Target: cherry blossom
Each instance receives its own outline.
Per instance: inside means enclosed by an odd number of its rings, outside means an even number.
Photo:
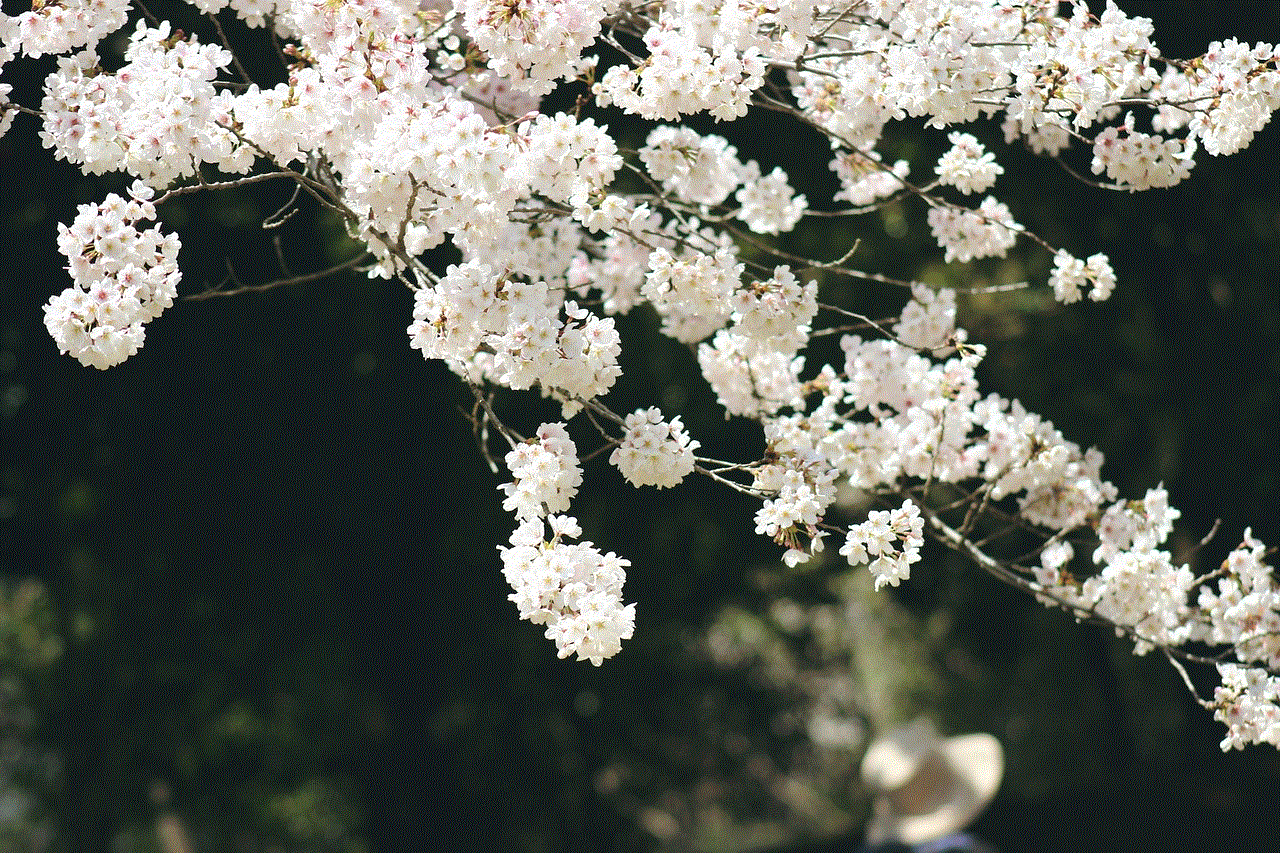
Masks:
[[[511,473],[500,489],[516,529],[499,555],[519,616],[544,628],[559,653],[601,663],[634,634],[636,605],[623,603],[626,560],[584,541],[570,503],[595,475],[587,460],[603,453],[633,486],[674,487],[695,471],[756,499],[755,530],[776,542],[787,565],[812,561],[832,534],[849,564],[869,566],[877,588],[906,582],[929,536],[1048,605],[1110,624],[1136,647],[1213,670],[1220,683],[1201,703],[1228,727],[1223,747],[1280,742],[1280,598],[1264,546],[1249,535],[1221,568],[1199,575],[1168,546],[1178,514],[1161,487],[1133,501],[1102,477],[1103,459],[1015,401],[980,393],[976,371],[986,352],[957,327],[957,293],[860,269],[859,245],[830,246],[823,259],[796,257],[769,240],[810,220],[872,225],[885,204],[917,205],[945,264],[1004,257],[1017,248],[1053,258],[1048,279],[1030,283],[1065,303],[1106,299],[1121,283],[1105,255],[1054,246],[1022,224],[995,194],[1005,150],[966,131],[980,117],[998,120],[1009,143],[1049,156],[1083,155],[1106,191],[1169,187],[1190,177],[1197,153],[1225,156],[1244,148],[1280,105],[1280,48],[1225,40],[1189,62],[1163,58],[1150,20],[1043,0],[972,0],[961,12],[943,0],[881,0],[854,5],[780,0],[678,0],[642,5],[593,0],[193,0],[195,9],[271,29],[283,62],[273,78],[250,80],[229,45],[144,18],[122,0],[48,0],[17,16],[0,15],[3,64],[58,54],[39,105],[10,103],[11,87],[0,83],[0,131],[31,118],[51,154],[92,173],[121,172],[137,179],[130,193],[83,206],[57,238],[73,284],[45,304],[45,323],[58,349],[97,369],[121,364],[141,348],[145,328],[179,297],[178,236],[142,226],[173,196],[270,179],[289,181],[340,221],[361,248],[368,275],[397,280],[414,294],[407,344],[445,365],[475,392],[480,453]],[[608,400],[625,360],[617,315],[647,311],[663,333],[689,349],[725,416],[757,421],[762,444],[729,461],[697,457],[702,443],[653,405],[620,416]],[[813,170],[833,171],[840,187],[823,200],[800,194],[783,168],[749,159],[708,125],[756,113],[776,119],[780,134],[819,133],[830,146]],[[867,317],[856,285],[839,305],[820,299],[818,274],[902,287],[896,318]],[[891,121],[917,127],[951,145],[924,179],[896,154],[884,131]],[[528,390],[556,401],[563,416],[525,439],[501,418],[504,395]],[[1038,548],[1020,557],[974,531],[989,514],[1037,538]]]

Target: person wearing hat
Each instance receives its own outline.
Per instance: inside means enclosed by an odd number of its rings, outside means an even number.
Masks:
[[[994,797],[1003,773],[1003,752],[998,739],[983,733],[941,739],[930,721],[921,719],[891,732],[870,744],[861,766],[862,782],[874,794],[873,812],[866,831],[866,841],[858,853],[994,853],[991,848],[962,831]]]

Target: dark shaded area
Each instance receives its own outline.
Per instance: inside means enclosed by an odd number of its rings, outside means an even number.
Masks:
[[[32,688],[40,741],[63,758],[43,787],[58,833],[53,850],[102,851],[126,838],[147,850],[155,817],[169,808],[184,816],[200,851],[352,850],[567,851],[658,849],[642,815],[664,792],[733,777],[732,807],[761,817],[776,804],[753,775],[753,755],[784,761],[793,734],[774,725],[787,700],[740,672],[715,670],[692,640],[724,603],[762,604],[754,569],[777,552],[753,533],[748,503],[700,481],[665,493],[633,490],[599,461],[586,469],[588,491],[574,505],[589,538],[632,559],[626,595],[640,604],[636,637],[605,667],[559,661],[538,628],[516,620],[495,549],[512,527],[464,416],[470,397],[446,371],[408,348],[411,295],[398,285],[351,276],[237,299],[181,302],[150,326],[142,352],[103,374],[59,355],[42,327],[40,305],[66,285],[53,226],[122,183],[84,178],[40,150],[31,122],[23,117],[0,142],[4,258],[0,296],[0,575],[40,578],[49,588],[65,653]],[[986,387],[1018,398],[1109,458],[1106,475],[1130,495],[1164,481],[1182,514],[1178,547],[1186,549],[1221,517],[1222,533],[1200,556],[1211,566],[1251,527],[1263,541],[1280,542],[1277,448],[1280,444],[1280,184],[1274,178],[1280,131],[1270,126],[1248,150],[1219,162],[1205,156],[1185,186],[1127,197],[1076,185],[1055,166],[997,145],[998,130],[982,129],[1008,171],[995,190],[1032,229],[1079,254],[1107,251],[1122,283],[1109,303],[1039,311],[1027,303],[967,306],[990,350]],[[1280,759],[1268,748],[1221,755],[1219,726],[1193,704],[1163,660],[1134,658],[1122,641],[1033,604],[941,553],[899,595],[914,614],[951,613],[938,663],[950,690],[942,715],[949,728],[997,733],[1010,754],[1005,789],[974,830],[1004,851],[1157,851],[1276,845]],[[287,197],[281,188],[194,198],[162,212],[182,236],[183,293],[196,293],[225,276],[224,255],[247,282],[277,275],[270,240],[255,225]],[[626,378],[610,399],[620,411],[655,400],[689,424],[710,455],[733,456],[759,436],[736,423],[726,428],[684,349],[665,341],[627,351]],[[1157,41],[1169,56],[1198,54],[1211,38],[1277,39],[1280,5],[1125,3],[1125,9],[1157,18]],[[801,141],[782,149],[760,124],[726,129],[747,157],[792,168],[813,195],[827,182],[826,163]],[[343,257],[341,233],[307,207],[281,234],[292,273],[316,269]],[[894,274],[928,270],[923,210],[904,210],[909,236],[892,244],[867,224],[869,267]],[[506,411],[526,433],[556,410],[510,397]],[[923,173],[946,140],[938,132],[902,146]],[[822,240],[851,234],[799,233],[799,249],[830,257]],[[629,342],[653,332],[649,317],[622,321]],[[1028,255],[1025,276],[1043,283],[1050,259]]]

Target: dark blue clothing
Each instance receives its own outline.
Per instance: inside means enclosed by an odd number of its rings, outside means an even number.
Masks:
[[[863,845],[856,853],[995,853],[994,849],[970,835],[966,833],[956,833],[942,838],[913,845],[904,844],[896,841],[883,842],[876,845]]]
[[[996,853],[992,847],[966,833],[956,833],[943,838],[913,846],[913,853]]]

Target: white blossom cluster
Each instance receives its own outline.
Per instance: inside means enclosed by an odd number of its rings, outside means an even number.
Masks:
[[[73,285],[51,299],[44,307],[44,323],[62,353],[68,353],[85,365],[103,369],[121,363],[143,345],[144,325],[173,304],[181,274],[176,263],[180,244],[176,235],[163,235],[156,227],[140,231],[135,224],[156,218],[151,190],[139,182],[133,186],[129,200],[110,193],[102,204],[81,205],[72,225],[59,227],[58,248],[67,258]]]
[[[890,511],[872,510],[865,522],[851,527],[847,539],[839,552],[854,566],[866,564],[873,575],[876,590],[886,585],[895,586],[909,577],[910,566],[920,560],[920,549],[924,546],[923,530],[924,522],[915,504],[908,500],[897,509]]]
[[[796,352],[806,343],[812,322],[817,314],[817,285],[813,279],[802,285],[787,264],[776,268],[769,278],[738,290],[733,297],[732,332],[746,339],[753,346],[763,351]]]
[[[126,65],[112,75],[103,73],[93,48],[59,60],[58,69],[46,80],[42,141],[60,157],[81,165],[85,172],[100,173],[122,169],[161,189],[176,179],[192,175],[200,163],[213,163],[226,173],[247,172],[257,156],[251,147],[241,145],[226,125],[231,98],[215,90],[213,80],[232,61],[230,52],[216,45],[201,45],[194,40],[174,40],[167,21],[152,29],[140,21],[125,53]]]
[[[723,240],[713,253],[687,252],[678,257],[665,248],[657,248],[649,255],[649,269],[640,292],[663,318],[665,332],[683,343],[694,343],[703,339],[724,325],[732,311],[732,298],[740,282],[743,266],[736,262],[736,253],[729,241]]]
[[[710,205],[720,203],[738,187],[747,174],[745,166],[738,160],[735,148],[722,137],[714,135],[701,136],[691,129],[661,125],[649,134],[639,156],[650,176],[661,183],[664,189],[687,202]]]
[[[768,65],[759,48],[754,45],[743,50],[719,50],[700,44],[696,35],[665,22],[655,22],[643,36],[648,53],[647,61],[637,69],[622,65],[611,66],[593,87],[593,93],[600,106],[614,105],[648,119],[671,120],[683,115],[706,111],[719,120],[731,120],[746,115],[751,94],[763,84]]]
[[[741,206],[736,216],[755,233],[775,235],[792,230],[807,210],[807,198],[803,195],[797,195],[791,186],[785,173],[777,167],[767,175],[748,181],[735,194],[735,199]]]
[[[756,416],[776,413],[784,407],[802,409],[805,392],[800,378],[805,362],[799,351],[809,341],[810,325],[818,312],[816,283],[811,280],[802,286],[788,265],[776,267],[772,276],[735,292],[730,302],[732,324],[716,333],[711,342],[698,347],[698,360],[704,376],[729,414]]]
[[[568,284],[581,296],[598,291],[604,310],[608,313],[624,313],[644,302],[640,289],[645,284],[650,254],[655,244],[665,244],[665,238],[653,238],[653,234],[661,229],[661,218],[644,204],[633,206],[627,202],[613,202],[619,196],[609,195],[601,202],[597,219],[610,221],[597,223],[590,218],[584,218],[584,224],[593,230],[598,223],[603,228],[611,226],[616,229],[574,255],[567,271]],[[648,239],[643,242],[636,235],[643,231]]]
[[[14,16],[0,15],[0,37],[8,56],[19,51],[27,56],[38,57],[47,54],[62,54],[96,42],[106,35],[120,28],[126,23],[130,4],[128,0],[53,0],[40,4],[34,4],[32,9]]]
[[[524,619],[538,625],[547,625],[546,636],[555,642],[561,658],[574,654],[597,665],[620,650],[622,640],[631,637],[634,625],[634,604],[622,605],[621,593],[628,561],[611,553],[603,554],[589,542],[570,543],[563,540],[581,538],[582,530],[575,519],[564,514],[582,481],[576,447],[562,423],[543,423],[533,439],[517,444],[504,459],[514,479],[499,487],[507,496],[502,507],[515,513],[519,523],[507,547],[500,548],[504,576],[514,590],[510,597]],[[543,539],[548,527],[552,538]]]
[[[1016,241],[1016,234],[1022,229],[1012,218],[1010,210],[1003,204],[988,195],[976,211],[941,205],[931,208],[928,214],[928,221],[935,239],[944,250],[946,261],[965,261],[985,257],[1003,257]]]
[[[1027,412],[1019,404],[991,395],[974,405],[974,421],[986,433],[979,454],[982,460],[982,477],[991,484],[991,494],[994,500],[1017,494],[1020,514],[1033,523],[1057,531],[1075,529],[1085,524],[1107,502],[1116,499],[1115,487],[1101,479],[1102,454],[1093,449],[1083,450],[1038,416]]]
[[[1138,96],[1153,85],[1158,75],[1151,63],[1160,55],[1149,39],[1153,31],[1150,19],[1129,18],[1110,1],[1100,18],[1094,19],[1084,4],[1074,4],[1071,19],[1051,18],[1043,23],[1050,29],[1043,40],[1036,40],[1024,49],[1028,52],[1015,58],[1011,70],[1016,98],[1007,111],[1009,118],[1020,123],[1023,132],[1038,125],[1063,123],[1066,112],[1074,129],[1084,128],[1113,114],[1112,102]]]
[[[193,5],[203,13],[215,13],[229,6],[241,20],[248,26],[252,28],[259,28],[266,25],[267,16],[279,13],[278,6],[285,5],[277,0],[193,0]]]
[[[906,160],[898,160],[890,167],[881,166],[881,156],[875,151],[865,152],[855,151],[836,158],[829,165],[840,180],[842,189],[833,196],[833,201],[847,201],[856,207],[866,207],[881,199],[891,196],[903,189],[905,178],[909,175],[910,167]]]
[[[1134,130],[1133,117],[1128,115],[1123,125],[1108,127],[1096,137],[1093,148],[1092,171],[1096,174],[1104,174],[1121,187],[1133,190],[1168,187],[1178,184],[1189,176],[1196,147],[1195,139],[1189,139],[1184,142]]]
[[[1108,259],[1105,255],[1098,253],[1083,261],[1060,249],[1054,256],[1054,267],[1050,274],[1049,284],[1058,300],[1065,304],[1079,301],[1086,287],[1089,287],[1089,298],[1095,302],[1107,299],[1116,286],[1116,277]]]
[[[1168,551],[1136,549],[1115,554],[1098,574],[1084,581],[1074,603],[1125,629],[1131,629],[1139,639],[1135,640],[1135,651],[1140,654],[1150,651],[1156,644],[1177,646],[1190,639],[1190,631],[1184,618],[1188,593],[1196,578],[1187,566],[1175,566]]]
[[[956,314],[957,308],[955,291],[950,289],[933,290],[921,284],[912,286],[912,298],[903,309],[893,329],[895,340],[909,348],[930,350],[936,355],[949,354],[950,343],[965,340],[964,330],[956,328]]]
[[[544,281],[526,282],[497,272],[487,264],[475,260],[452,266],[436,286],[420,288],[415,294],[414,321],[409,328],[411,344],[429,358],[444,359],[458,373],[478,381],[487,378],[518,390],[540,385],[544,391],[563,400],[568,410],[576,409],[578,399],[589,399],[607,391],[621,372],[616,362],[621,346],[612,318],[600,318],[571,301],[561,302]]]
[[[626,415],[625,430],[621,443],[611,454],[610,461],[631,484],[638,486],[653,485],[661,489],[675,486],[694,470],[696,459],[693,452],[701,446],[699,442],[690,438],[678,416],[666,422],[656,406]]]
[[[1198,604],[1210,616],[1203,639],[1214,644],[1225,644],[1237,647],[1245,660],[1259,662],[1273,668],[1280,662],[1280,586],[1276,582],[1271,568],[1264,561],[1265,547],[1246,530],[1242,544],[1227,557],[1222,567],[1225,577],[1217,581],[1217,589],[1207,586],[1201,588]]]
[[[563,425],[556,423],[544,423],[538,428],[537,439],[520,443],[507,454],[505,462],[514,480],[499,487],[507,495],[502,508],[514,512],[517,518],[522,521],[565,512],[582,482],[582,473],[578,461],[576,448]]]
[[[1015,222],[1004,203],[987,196],[976,210],[941,205],[929,210],[929,228],[933,228],[933,237],[946,252],[946,262],[972,260],[976,257],[1004,257],[1013,245],[1022,226]]]
[[[1111,562],[1122,552],[1132,550],[1147,552],[1166,540],[1173,530],[1173,522],[1180,517],[1180,512],[1168,505],[1168,495],[1162,486],[1148,491],[1143,500],[1118,502],[1108,507],[1096,525],[1099,544],[1093,555],[1094,563]]]
[[[561,658],[574,654],[598,666],[621,649],[622,640],[630,638],[634,630],[635,604],[622,605],[621,592],[629,562],[611,553],[602,553],[589,542],[569,543],[564,539],[581,537],[582,530],[574,518],[552,514],[545,521],[553,536],[544,540],[544,519],[532,518],[522,522],[512,535],[509,547],[500,548],[504,575],[514,591],[510,596],[523,618],[537,625],[546,625],[546,637],[554,642]]]
[[[1163,132],[1175,131],[1185,126],[1209,155],[1218,156],[1234,153],[1249,144],[1256,132],[1269,122],[1271,113],[1280,107],[1280,54],[1275,46],[1266,44],[1250,45],[1229,38],[1224,42],[1212,42],[1199,61],[1184,69],[1167,68],[1152,91],[1170,102],[1161,106],[1153,122],[1154,129]],[[1188,110],[1185,105],[1207,103],[1207,109]]]
[[[720,330],[710,342],[698,346],[698,360],[701,371],[727,413],[734,415],[757,416],[775,413],[783,407],[801,408],[803,404],[804,389],[799,377],[804,365],[804,357],[775,349],[761,347],[749,337],[726,330]]]
[[[539,391],[561,403],[566,420],[585,409],[626,479],[637,485],[673,486],[694,470],[697,441],[653,407],[617,417],[603,400],[620,376],[621,338],[613,316],[646,305],[667,335],[696,350],[698,367],[727,414],[758,420],[766,443],[763,459],[699,469],[761,499],[756,530],[778,542],[792,566],[821,550],[825,536],[841,530],[845,558],[871,567],[878,586],[899,584],[920,556],[925,530],[992,569],[963,515],[992,506],[1045,539],[1032,564],[1000,567],[1044,600],[1112,622],[1142,650],[1205,643],[1229,653],[1213,708],[1230,729],[1226,745],[1275,740],[1280,606],[1261,545],[1248,538],[1219,573],[1198,578],[1164,547],[1177,515],[1160,488],[1136,502],[1119,500],[1096,451],[1083,449],[1015,401],[979,394],[975,371],[984,354],[956,326],[957,294],[916,284],[896,320],[864,318],[857,306],[824,304],[803,263],[836,275],[903,283],[853,269],[856,247],[837,263],[774,253],[761,238],[790,231],[808,216],[855,217],[889,203],[920,205],[946,262],[1002,257],[1030,234],[991,192],[1004,167],[963,125],[985,117],[1000,120],[1007,140],[1056,157],[1078,141],[1090,149],[1093,173],[1126,191],[1170,186],[1188,177],[1198,150],[1225,155],[1242,148],[1280,105],[1280,49],[1223,41],[1192,62],[1164,61],[1146,19],[1039,0],[877,0],[855,7],[808,0],[669,0],[654,5],[582,0],[194,0],[196,8],[272,28],[286,66],[272,81],[243,80],[229,48],[138,19],[120,62],[99,60],[131,15],[124,0],[49,0],[18,16],[0,16],[0,60],[64,53],[45,82],[39,133],[49,149],[88,172],[123,171],[141,180],[130,196],[85,207],[59,238],[74,285],[45,305],[46,324],[59,348],[98,368],[120,363],[142,344],[143,326],[176,298],[178,238],[135,226],[156,216],[149,188],[194,191],[215,172],[231,183],[274,171],[320,202],[370,254],[372,275],[400,279],[415,292],[409,343],[475,385]],[[624,560],[593,547],[567,512],[584,474],[565,424],[551,423],[526,442],[512,432],[504,504],[519,525],[501,559],[521,616],[543,625],[560,652],[600,662],[633,632],[634,606],[621,604]],[[725,137],[663,123],[633,152],[591,112],[600,106],[661,123],[700,113],[726,121],[763,109],[826,136],[839,189],[814,210],[783,170],[743,159]],[[1059,302],[1107,299],[1117,279],[1105,255],[1081,259],[1057,250],[1048,283]],[[910,120],[948,133],[934,183],[918,187],[883,132],[889,122]],[[873,495],[883,506],[845,530],[832,519],[839,484]],[[582,96],[572,111],[547,115],[539,99],[573,80]],[[969,495],[952,513],[930,497],[935,484]],[[1075,576],[1077,545],[1094,560]],[[964,203],[937,196],[939,186],[957,189]],[[454,262],[428,267],[433,248]]]
[[[700,135],[691,129],[661,125],[649,134],[639,156],[650,176],[680,200],[699,205],[719,205],[732,193],[741,206],[736,216],[758,234],[776,234],[792,230],[807,209],[807,199],[802,195],[796,195],[783,171],[776,168],[768,175],[763,177],[756,161],[741,162],[734,147],[725,138],[714,135]]]
[[[1157,646],[1174,647],[1191,641],[1232,649],[1240,663],[1219,663],[1217,668],[1223,684],[1216,688],[1212,704],[1217,718],[1229,727],[1223,750],[1259,741],[1280,746],[1280,680],[1273,674],[1280,662],[1280,587],[1275,582],[1272,569],[1263,562],[1265,547],[1246,530],[1243,543],[1230,554],[1218,571],[1198,579],[1187,566],[1176,566],[1169,553],[1158,548],[1170,533],[1178,511],[1168,506],[1166,491],[1153,488],[1142,501],[1119,502],[1109,506],[1094,526],[1100,543],[1092,558],[1103,570],[1080,583],[1064,577],[1060,570],[1072,557],[1070,546],[1058,542],[1043,554],[1044,570],[1037,572],[1037,580],[1062,603],[1103,618],[1133,633],[1136,651],[1143,653]]]
[[[600,33],[602,19],[617,8],[619,0],[564,2],[553,0],[523,0],[519,4],[503,0],[459,0],[454,5],[467,33],[487,56],[489,69],[494,75],[510,80],[535,95],[541,95],[551,91],[557,79],[575,76],[583,68],[582,53]]]
[[[13,87],[8,84],[0,83],[0,136],[4,135],[12,125],[15,112],[10,108],[12,103],[9,97]]]
[[[783,559],[790,567],[808,561],[810,554],[822,551],[825,533],[818,528],[836,497],[835,483],[840,473],[816,451],[804,422],[791,416],[766,424],[766,437],[774,460],[761,466],[754,474],[753,485],[756,490],[769,495],[755,515],[756,531],[787,547]]]
[[[1227,725],[1228,732],[1221,745],[1223,749],[1242,748],[1251,743],[1267,743],[1280,747],[1280,676],[1273,675],[1260,668],[1223,663],[1216,666],[1223,683],[1214,689],[1215,719]]]
[[[1027,570],[1049,601],[1104,619],[1134,637],[1137,652],[1198,642],[1232,648],[1239,659],[1258,663],[1248,670],[1250,691],[1217,695],[1219,715],[1248,742],[1273,738],[1277,707],[1270,692],[1256,688],[1280,662],[1280,597],[1259,543],[1250,539],[1228,559],[1216,593],[1162,548],[1178,516],[1163,488],[1152,489],[1141,501],[1116,501],[1116,489],[1100,477],[1102,458],[1096,451],[1082,451],[1046,422],[1008,400],[978,396],[972,372],[982,352],[966,345],[968,353],[939,363],[892,340],[866,341],[847,335],[843,371],[826,370],[813,382],[824,398],[803,417],[784,413],[763,419],[771,453],[795,466],[785,479],[764,483],[776,492],[757,515],[757,529],[789,547],[784,557],[791,564],[804,560],[802,533],[810,530],[813,551],[820,550],[821,528],[830,505],[810,483],[830,483],[837,473],[858,488],[875,490],[909,481],[984,482],[992,500],[1016,499],[1020,517],[1059,535],[1087,528],[1098,540],[1092,559],[1101,568],[1081,582],[1065,572],[1075,553],[1066,540],[1055,537],[1041,554],[1041,564]],[[854,565],[869,564],[879,587],[906,579],[923,543],[924,517],[919,507],[909,499],[896,510],[873,510],[866,521],[850,527],[840,551]],[[934,328],[929,337],[943,337],[954,312],[954,294],[931,294],[923,289],[902,316],[914,318],[912,328]],[[870,421],[850,417],[858,409],[872,416]],[[1244,742],[1234,734],[1223,748]],[[761,469],[786,471],[780,462]]]
[[[1275,674],[1280,665],[1280,590],[1271,567],[1264,562],[1265,547],[1246,530],[1243,543],[1223,561],[1216,589],[1208,585],[1200,587],[1198,602],[1200,611],[1205,617],[1192,623],[1193,636],[1200,641],[1235,648],[1241,664],[1222,663],[1217,666],[1223,682],[1214,692],[1215,717],[1228,726],[1227,736],[1222,743],[1222,749],[1241,748],[1249,743],[1264,742],[1280,747],[1280,677]]]
[[[936,169],[940,183],[956,187],[966,195],[976,192],[986,192],[1004,171],[1002,166],[995,162],[995,155],[986,151],[976,137],[966,133],[954,132],[947,135],[952,147],[940,157]]]

